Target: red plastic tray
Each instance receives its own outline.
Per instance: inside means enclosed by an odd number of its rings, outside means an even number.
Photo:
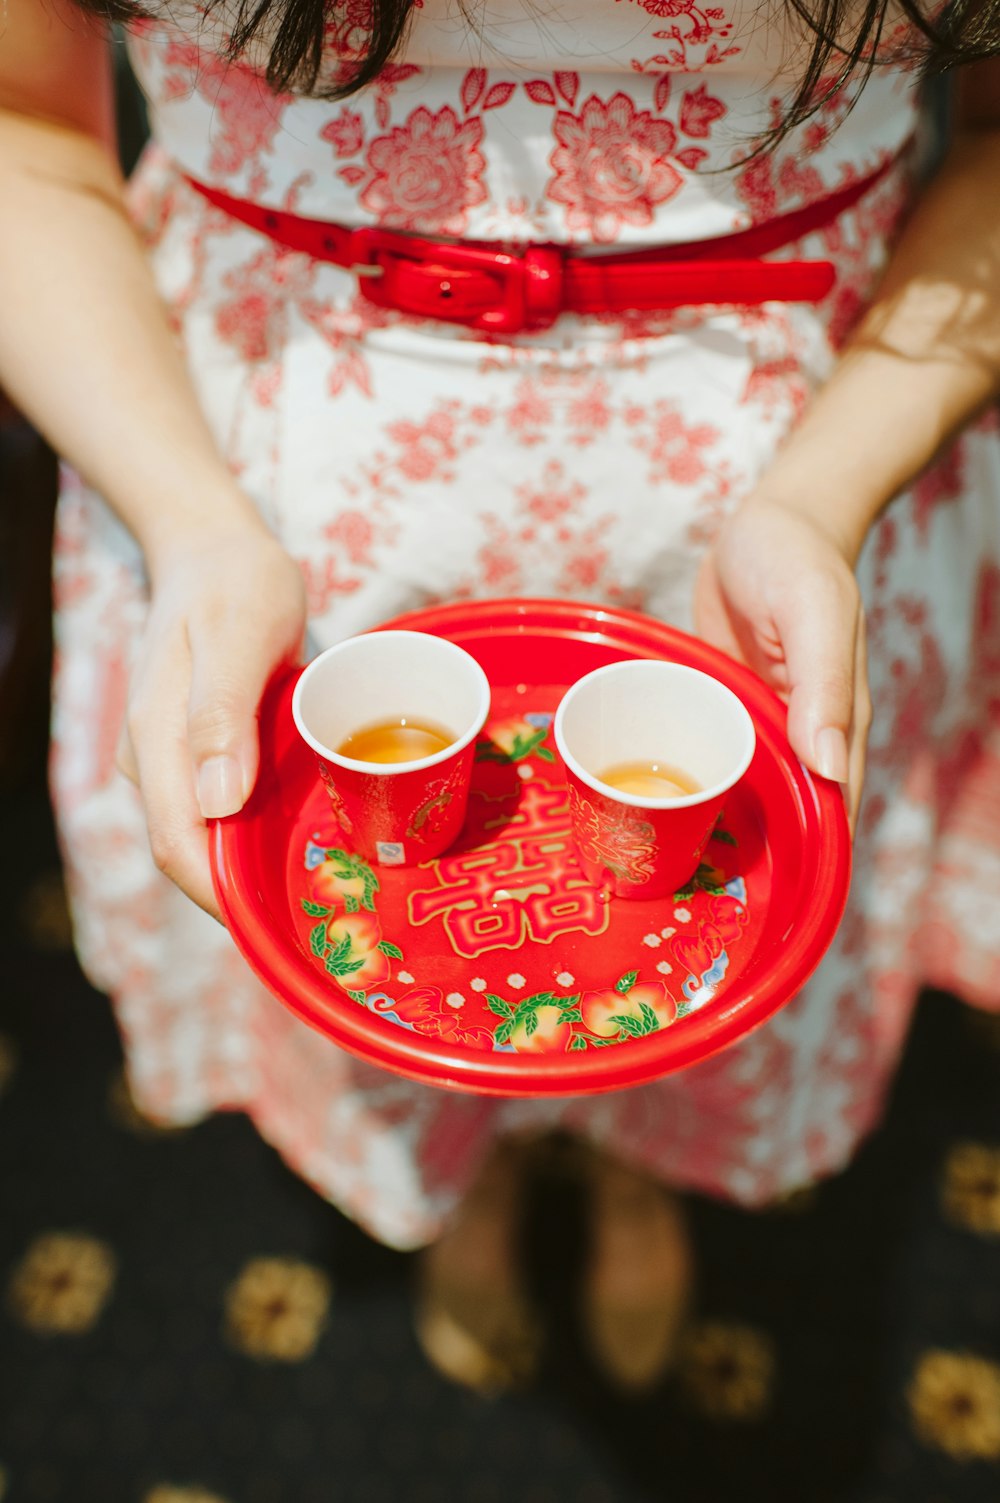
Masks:
[[[234,939],[251,966],[282,1003],[337,1044],[376,1065],[429,1084],[480,1094],[511,1096],[577,1095],[633,1086],[701,1061],[762,1023],[795,994],[822,958],[840,922],[850,882],[850,842],[841,792],[805,771],[785,740],[785,707],[753,674],[703,643],[632,612],[569,603],[519,600],[478,602],[431,609],[385,624],[441,633],[478,658],[491,679],[494,703],[477,761],[468,821],[460,842],[442,857],[413,869],[370,869],[352,855],[334,824],[312,755],[295,733],[290,711],[293,675],[273,685],[261,709],[261,776],[242,814],[214,825],[211,851],[219,901]],[[712,673],[740,695],[756,722],[757,750],[748,774],[731,796],[695,881],[670,901],[640,902],[611,898],[585,881],[574,861],[560,764],[552,751],[550,721],[564,688],[591,669],[631,656],[668,658]]]

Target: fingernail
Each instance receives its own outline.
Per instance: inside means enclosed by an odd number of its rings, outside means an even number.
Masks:
[[[221,818],[239,811],[243,803],[243,777],[240,763],[232,756],[218,755],[207,759],[200,767],[197,780],[197,797],[201,813],[204,818]]]
[[[849,777],[849,757],[846,737],[840,729],[833,727],[826,727],[819,731],[814,741],[817,767],[822,776],[842,784],[847,782]]]

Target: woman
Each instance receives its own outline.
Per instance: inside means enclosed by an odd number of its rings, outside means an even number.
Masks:
[[[594,1351],[621,1384],[647,1385],[668,1363],[690,1283],[690,1260],[671,1184],[757,1205],[843,1165],[877,1117],[922,979],[988,1004],[996,993],[997,843],[988,823],[996,730],[988,673],[998,660],[997,435],[985,419],[926,473],[924,469],[998,387],[997,65],[970,66],[954,152],[901,234],[918,108],[907,58],[977,59],[997,51],[1000,17],[988,4],[970,21],[947,5],[932,25],[878,6],[818,22],[674,0],[578,0],[553,12],[503,2],[474,24],[439,0],[399,13],[360,5],[219,9],[131,17],[130,55],[151,106],[154,143],[126,194],[108,151],[110,100],[103,23],[44,0],[11,0],[0,52],[0,380],[68,459],[57,544],[54,784],[83,964],[116,1001],[139,1105],[160,1118],[187,1122],[216,1107],[242,1108],[298,1171],[375,1235],[401,1248],[426,1245],[420,1329],[431,1359],[464,1382],[493,1386],[529,1372],[538,1339],[513,1252],[524,1160],[518,1144],[559,1127],[588,1143],[595,1231],[583,1312]],[[863,597],[876,717],[850,910],[828,959],[803,995],[737,1049],[660,1084],[595,1101],[511,1104],[422,1089],[360,1065],[269,1000],[215,922],[203,821],[241,808],[257,772],[255,710],[266,676],[308,636],[318,646],[431,599],[500,593],[583,596],[628,603],[700,632],[756,667],[789,698],[789,736],[808,766],[845,784],[857,814],[869,718]],[[447,243],[414,267],[401,234],[503,244],[613,255],[626,290],[575,312],[530,284],[526,320],[507,286],[440,271]],[[715,263],[752,262],[678,296],[669,269],[640,297],[626,253],[692,242]],[[349,232],[373,224],[395,232],[382,248]],[[509,322],[476,327],[484,308]]]

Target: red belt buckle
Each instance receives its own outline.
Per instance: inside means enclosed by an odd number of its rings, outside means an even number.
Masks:
[[[513,334],[550,326],[562,309],[563,255],[557,246],[533,246],[521,251],[496,251],[462,244],[435,242],[375,228],[360,228],[353,233],[351,247],[363,297],[378,306],[418,316],[457,323],[486,333]]]

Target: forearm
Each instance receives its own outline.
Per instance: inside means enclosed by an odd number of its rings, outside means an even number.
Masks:
[[[0,109],[0,195],[4,227],[0,249],[0,383],[55,446],[103,493],[135,534],[154,569],[180,539],[214,521],[221,530],[255,522],[253,510],[230,477],[214,445],[156,291],[146,257],[125,212],[121,176],[108,150],[88,133]]]
[[[761,490],[810,517],[833,537],[848,557],[854,560],[874,519],[891,498],[921,471],[950,437],[1000,391],[1000,128],[967,133],[957,140],[944,166],[924,195],[901,238],[873,304],[850,341],[832,377],[816,397],[764,479]]]

